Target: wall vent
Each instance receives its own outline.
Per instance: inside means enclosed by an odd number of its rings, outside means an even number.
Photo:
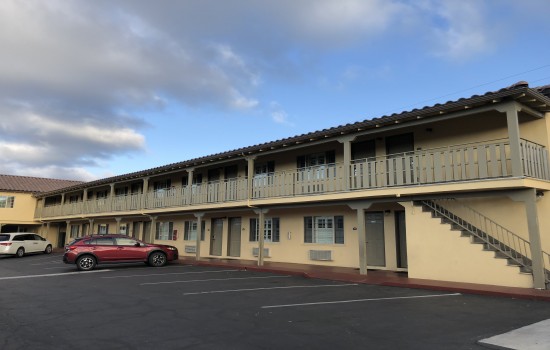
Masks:
[[[330,250],[309,250],[309,258],[310,260],[323,261],[332,261],[332,251]]]

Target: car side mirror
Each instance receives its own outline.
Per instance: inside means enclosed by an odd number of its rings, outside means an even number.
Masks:
[[[136,242],[134,246],[136,247],[140,247],[142,245],[138,242]]]

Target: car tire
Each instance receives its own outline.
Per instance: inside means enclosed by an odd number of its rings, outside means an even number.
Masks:
[[[15,256],[19,258],[23,257],[25,253],[25,251],[23,247],[21,247],[17,249]]]
[[[44,251],[45,254],[51,254],[53,249],[51,245],[47,245],[46,249]]]
[[[152,253],[151,253],[148,259],[148,263],[150,266],[157,267],[161,267],[167,264],[167,258],[165,254],[161,252],[157,251],[156,251]]]
[[[76,262],[76,263],[78,270],[83,271],[89,271],[94,269],[97,263],[95,257],[94,257],[90,255],[86,255],[79,257]]]

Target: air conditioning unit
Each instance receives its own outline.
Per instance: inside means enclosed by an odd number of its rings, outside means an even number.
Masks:
[[[253,249],[252,247],[252,252],[253,256],[257,257],[259,254],[259,249],[258,247],[254,247]],[[263,256],[266,257],[270,257],[269,248],[264,248],[264,252]]]
[[[185,253],[196,253],[196,246],[194,245],[185,245],[184,249]]]
[[[310,260],[321,261],[332,261],[332,251],[330,250],[309,250],[309,258]]]

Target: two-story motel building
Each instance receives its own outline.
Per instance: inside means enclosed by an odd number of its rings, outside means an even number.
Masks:
[[[548,153],[550,142],[550,86],[533,88],[521,82],[501,90],[432,106],[314,132],[150,169],[71,186],[37,195],[35,218],[42,223],[40,231],[60,247],[75,237],[88,234],[125,233],[149,242],[168,243],[178,247],[182,255],[191,257],[266,261],[351,267],[367,274],[367,269],[407,271],[408,277],[532,288],[546,288],[549,281],[550,259],[550,173]]]

